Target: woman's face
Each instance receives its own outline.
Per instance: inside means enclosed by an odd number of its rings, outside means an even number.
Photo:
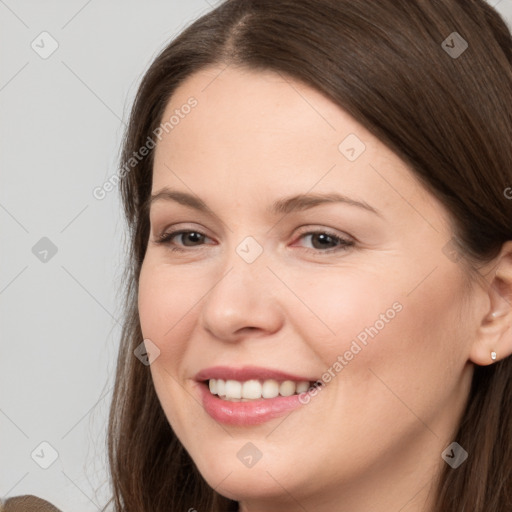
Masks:
[[[445,208],[417,182],[402,160],[334,103],[315,90],[274,73],[227,68],[208,68],[188,78],[173,95],[161,122],[172,120],[156,145],[150,214],[151,230],[139,282],[139,309],[142,332],[161,352],[150,366],[155,389],[169,422],[207,482],[221,494],[243,502],[247,510],[296,510],[395,510],[415,510],[426,496],[433,473],[444,464],[440,454],[451,442],[468,393],[472,371],[467,355],[475,324],[468,312],[464,274],[451,250],[451,233]],[[213,395],[204,381],[211,378],[232,382],[213,384],[213,390],[234,397],[261,397],[242,401]],[[313,381],[321,381],[323,386],[302,392]]]

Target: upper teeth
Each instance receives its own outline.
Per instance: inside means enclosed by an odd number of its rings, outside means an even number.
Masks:
[[[284,396],[290,396],[296,393],[301,393],[307,391],[311,384],[307,381],[296,382],[287,380],[280,383],[276,380],[270,379],[262,381],[256,380],[250,380],[243,382],[233,380],[209,379],[209,388],[212,394],[215,394],[222,398],[229,399],[248,399],[273,398],[279,395]]]

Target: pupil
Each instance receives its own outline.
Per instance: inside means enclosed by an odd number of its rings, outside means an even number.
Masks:
[[[317,235],[321,242],[325,242],[329,243],[329,240],[333,241],[332,240],[330,236],[326,234],[321,234]],[[321,245],[325,246],[325,243],[321,243],[320,245],[323,246]]]
[[[197,239],[199,236],[200,239],[201,235],[199,233],[195,232],[190,232],[188,235],[189,240],[192,239],[192,242],[196,242],[200,240]],[[195,241],[194,238],[196,238],[196,239]]]

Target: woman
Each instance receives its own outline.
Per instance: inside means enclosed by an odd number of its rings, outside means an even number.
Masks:
[[[165,48],[145,74],[132,110],[119,177],[130,237],[125,319],[109,425],[109,451],[115,511],[315,511],[500,512],[512,510],[512,108],[512,37],[503,19],[483,0],[230,0],[197,20]]]

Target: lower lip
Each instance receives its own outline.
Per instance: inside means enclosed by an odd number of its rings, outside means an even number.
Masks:
[[[269,399],[253,400],[245,402],[234,402],[222,399],[210,392],[207,384],[200,382],[199,386],[202,397],[202,402],[205,410],[214,420],[227,425],[248,426],[261,424],[273,419],[281,416],[303,405],[299,400],[299,395],[294,395],[287,397],[280,396]]]

